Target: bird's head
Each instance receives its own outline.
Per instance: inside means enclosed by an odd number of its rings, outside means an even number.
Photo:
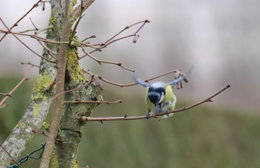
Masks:
[[[166,93],[165,84],[166,83],[161,82],[157,82],[152,84],[148,87],[148,95],[147,95],[149,100],[154,104],[157,104],[162,102],[164,98]]]

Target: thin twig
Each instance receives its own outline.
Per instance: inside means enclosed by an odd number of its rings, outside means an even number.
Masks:
[[[80,16],[78,18],[77,22],[76,22],[74,27],[73,28],[69,42],[69,46],[73,40],[73,38],[76,32],[76,30],[80,21],[82,17],[83,7],[83,0],[81,0],[80,9],[80,15],[79,13]]]
[[[19,25],[17,24],[28,15],[34,8],[38,6],[38,4],[43,0],[38,0],[24,15],[13,24],[13,26],[11,26],[10,31],[15,27]],[[4,34],[0,40],[0,42],[4,39],[7,34],[8,33]]]
[[[20,86],[24,81],[28,80],[27,76],[23,77],[17,85],[9,92],[7,94],[1,101],[0,104],[0,109],[7,106],[5,103],[9,97],[11,97],[13,93],[17,90],[17,88],[21,87]]]
[[[145,20],[134,23],[131,25],[127,26],[116,34],[110,38],[106,41],[105,40],[104,44],[107,44],[111,41],[115,39],[115,38],[126,30],[136,25],[143,23],[138,29],[135,33],[132,34],[137,34],[142,28],[146,23],[150,23],[150,21],[146,19]]]
[[[0,18],[0,20],[5,27],[17,40],[29,50],[37,56],[47,61],[52,63],[56,63],[57,62],[48,59],[35,52],[35,51],[26,44],[17,36],[11,32],[11,31],[7,26],[4,21]]]
[[[0,96],[11,96],[7,93],[0,93]]]
[[[34,64],[33,64],[29,62],[25,63],[27,62],[21,62],[22,65],[30,65],[30,66],[39,68],[41,66]]]
[[[179,108],[170,112],[164,112],[153,114],[150,115],[151,118],[155,118],[159,116],[165,115],[171,113],[175,113],[185,111],[200,105],[207,102],[212,102],[212,98],[216,97],[218,95],[230,87],[230,85],[227,85],[222,89],[215,93],[209,97],[203,100],[193,104],[185,107]],[[106,121],[130,120],[134,120],[147,119],[147,117],[146,115],[138,116],[130,116],[124,115],[126,116],[112,117],[89,117],[83,116],[79,119],[82,121],[97,121],[101,122]]]
[[[50,56],[52,56],[55,60],[56,58],[57,53],[49,48],[43,44],[42,43],[40,40],[37,40],[42,47],[49,52]]]
[[[1,106],[0,104],[0,109],[7,107],[9,104],[2,104]]]
[[[122,65],[122,63],[109,61],[101,60],[96,58],[90,54],[87,53],[84,49],[83,47],[82,50],[88,57],[89,57],[95,61],[99,64],[102,64],[103,63],[116,65],[126,70],[131,72],[135,72],[135,71]]]
[[[83,0],[83,3],[78,5],[78,6],[74,8],[70,15],[71,21],[73,22],[78,19],[81,15],[94,1],[95,0]]]
[[[7,154],[11,159],[11,161],[16,162],[14,163],[18,164],[18,161],[12,156],[11,155],[2,144],[0,144],[1,148],[6,152],[4,153],[8,153]]]
[[[61,92],[57,94],[51,98],[51,101],[55,99],[59,96],[63,94],[69,93],[72,92],[83,89],[84,88],[88,86],[93,82],[94,76],[95,75],[92,75],[90,80],[88,81],[84,84],[78,87],[68,90],[67,90],[63,92]]]
[[[88,37],[86,37],[86,38],[81,41],[84,42],[92,38],[96,38],[96,35],[92,35]]]
[[[32,24],[36,31],[38,31],[39,30],[34,23],[31,18],[30,16],[29,18]]]
[[[134,23],[128,26],[127,26],[114,35],[103,43],[95,44],[93,45],[96,46],[100,46],[96,49],[93,49],[93,50],[89,52],[91,54],[97,51],[101,51],[102,49],[107,47],[109,45],[120,40],[132,37],[135,37],[137,34],[143,27],[146,23],[150,23],[150,21],[146,19],[145,20]],[[126,30],[136,25],[140,24],[143,23],[135,32],[129,35],[123,36],[124,37],[115,38],[118,36]]]
[[[111,104],[122,103],[122,101],[121,100],[111,101],[83,101],[78,100],[74,101],[64,101],[64,103],[71,103],[75,104],[82,103],[89,103],[104,104]]]
[[[122,87],[128,87],[133,86],[138,84],[135,82],[127,84],[122,84],[110,81],[100,76],[97,76],[97,78],[104,82],[115,86]],[[143,81],[148,82],[155,79],[168,75],[172,73],[175,73],[180,71],[176,69],[174,69],[172,70],[167,72],[156,76],[145,80]]]

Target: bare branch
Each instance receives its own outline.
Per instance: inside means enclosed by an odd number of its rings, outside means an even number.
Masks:
[[[94,78],[94,75],[92,75],[90,80],[88,81],[83,85],[79,86],[79,87],[64,91],[65,92],[61,92],[52,97],[51,100],[53,100],[59,96],[63,94],[69,93],[72,92],[83,89],[84,88],[90,85],[92,82]]]
[[[5,103],[9,97],[11,97],[13,93],[18,89],[16,88],[19,88],[24,81],[28,80],[27,76],[23,77],[20,81],[19,83],[18,81],[18,83],[11,91],[7,93],[5,97],[1,100],[0,105],[0,109],[5,107],[8,105],[6,104]]]
[[[79,15],[79,16],[76,23],[75,22],[75,26],[73,28],[70,39],[69,44],[70,45],[76,32],[76,30],[80,21],[82,17],[82,13],[84,8],[83,7],[83,0],[81,0],[80,6],[79,10],[80,8]]]
[[[133,86],[138,84],[135,82],[126,84],[122,84],[110,81],[102,77],[103,76],[96,75],[98,79],[99,79],[104,82],[115,86],[122,87],[128,87]],[[143,80],[146,82],[148,82],[155,79],[168,75],[174,73],[180,72],[179,70],[175,69],[172,70],[162,74],[160,74],[154,77],[147,79]],[[85,72],[91,74],[91,72],[85,70]]]
[[[87,54],[85,54],[85,55],[80,58],[83,58],[85,57],[88,56],[88,54],[91,54],[97,51],[101,51],[102,49],[107,47],[109,45],[113,43],[127,38],[134,37],[134,40],[137,35],[137,34],[143,27],[146,23],[150,23],[150,21],[146,19],[145,20],[137,22],[128,26],[127,26],[114,35],[103,43],[95,44],[89,46],[92,48],[94,47],[92,46],[98,46],[95,48]],[[142,22],[142,25],[133,33],[132,34],[117,38],[115,37],[117,37],[125,31],[130,28],[139,24],[141,24]],[[84,40],[85,42],[85,39]]]
[[[96,38],[96,35],[92,35],[88,37],[86,37],[86,38],[81,41],[84,42],[92,38]]]
[[[18,164],[18,160],[17,162],[16,160],[7,150],[1,143],[0,146],[11,159],[11,161],[16,162],[14,163]]]
[[[106,45],[111,44],[112,41],[115,41],[115,38],[126,30],[134,26],[142,23],[142,25],[138,28],[136,32],[135,32],[130,36],[135,36],[143,27],[146,23],[150,23],[150,21],[146,19],[145,20],[137,22],[131,25],[127,26],[116,34],[110,38],[105,42],[102,44]]]
[[[36,31],[38,31],[39,30],[34,23],[31,18],[30,16],[29,18],[32,24]]]
[[[207,102],[212,102],[212,98],[216,97],[218,95],[230,87],[230,85],[227,85],[222,89],[218,91],[209,97],[203,100],[193,104],[185,107],[179,108],[168,113],[167,112],[163,112],[155,114],[151,114],[150,117],[153,118],[171,113],[175,113],[185,111],[193,108]],[[115,117],[87,117],[83,116],[79,119],[82,121],[97,121],[101,122],[106,121],[110,121],[127,120],[134,120],[147,119],[147,117],[146,115],[138,116],[129,116],[129,118],[126,114],[125,116]]]
[[[33,64],[30,62],[25,63],[27,62],[21,62],[22,65],[30,65],[30,66],[39,68],[39,66],[35,64]]]
[[[42,3],[42,0],[38,0],[24,15],[13,24],[13,25],[9,30],[11,31],[14,27],[18,26],[18,23],[26,17],[32,10],[38,6],[41,1]],[[0,42],[4,39],[7,34],[8,33],[4,34],[0,40]]]
[[[121,100],[111,101],[83,101],[78,100],[74,101],[64,101],[64,103],[75,103],[73,104],[82,103],[90,103],[105,104],[111,104],[122,103],[122,101]]]
[[[131,72],[135,72],[135,71],[122,65],[122,63],[109,61],[101,60],[96,58],[90,54],[85,51],[83,47],[82,50],[88,57],[89,57],[95,61],[99,64],[102,64],[103,63],[116,65],[126,70]]]
[[[9,32],[23,45],[29,50],[37,56],[47,61],[52,63],[56,63],[57,62],[48,59],[35,52],[35,51],[22,41],[19,37],[12,33],[3,20],[0,18],[0,20],[5,27],[8,31]]]
[[[73,22],[78,19],[81,15],[94,1],[95,0],[83,0],[81,4],[80,4],[76,7],[74,9],[71,14],[71,16],[72,22]]]

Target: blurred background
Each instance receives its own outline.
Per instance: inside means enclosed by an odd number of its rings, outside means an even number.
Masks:
[[[230,83],[231,88],[214,99],[214,103],[206,104],[192,110],[177,114],[172,119],[157,121],[159,120],[98,123],[87,123],[81,145],[80,160],[82,165],[87,164],[91,167],[170,167],[184,167],[189,168],[226,167],[230,168],[249,167],[255,168],[260,166],[260,145],[259,140],[260,119],[259,115],[260,85],[259,69],[260,65],[260,39],[259,2],[255,0],[242,1],[222,0],[217,1],[195,0],[166,0],[162,2],[154,0],[123,0],[98,0],[92,4],[79,24],[78,35],[81,40],[93,34],[98,37],[89,41],[95,43],[103,42],[128,25],[146,19],[152,21],[139,32],[140,37],[135,44],[129,39],[115,43],[99,53],[94,54],[97,58],[121,63],[126,66],[136,70],[136,74],[144,79],[163,73],[176,68],[186,72],[193,64],[194,68],[189,83],[184,85],[184,89],[175,91],[178,98],[178,108],[203,99]],[[29,62],[39,64],[39,59],[23,46],[9,34],[0,44],[0,92],[8,92],[25,73],[29,73],[31,77],[14,95],[9,101],[10,106],[0,111],[0,139],[2,143],[23,114],[29,99],[33,81],[37,74],[37,69],[28,71],[29,67],[21,64],[21,62]],[[142,87],[119,88],[102,83],[104,90],[104,100],[123,100],[123,104],[113,105],[100,105],[94,115],[101,116],[124,115],[136,115],[145,113],[143,99],[145,91]],[[84,58],[80,63],[84,69],[88,69],[112,81],[120,83],[127,83],[132,82],[131,73],[113,65],[100,65],[88,58]],[[2,0],[0,10],[0,16],[10,28],[36,1],[32,0],[21,2],[17,0],[10,1]],[[20,31],[33,28],[29,17],[39,29],[47,26],[50,13],[50,8],[47,3],[43,12],[41,6],[35,9],[13,30]],[[40,54],[43,50],[33,39],[21,37],[27,44]],[[25,154],[38,147],[42,140],[42,136],[36,136]],[[171,81],[174,76],[169,75],[159,80]],[[133,28],[125,33],[133,33],[137,28]],[[6,30],[4,26],[0,23],[0,30]],[[31,161],[28,165],[37,163],[40,161]]]

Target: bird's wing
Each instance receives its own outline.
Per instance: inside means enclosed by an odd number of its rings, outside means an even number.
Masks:
[[[169,85],[173,86],[177,84],[183,80],[186,82],[187,80],[187,78],[191,73],[194,68],[193,66],[190,68],[189,69],[187,72],[176,79],[168,83]]]
[[[149,87],[150,85],[150,84],[140,79],[141,78],[134,77],[135,81],[139,84],[144,87]]]

